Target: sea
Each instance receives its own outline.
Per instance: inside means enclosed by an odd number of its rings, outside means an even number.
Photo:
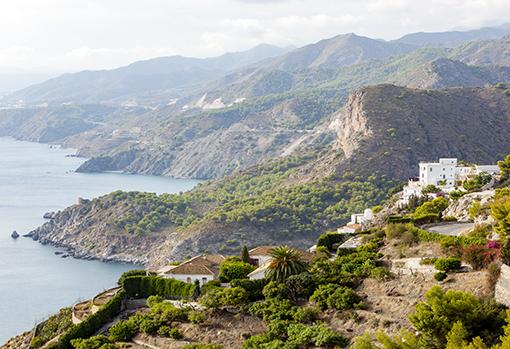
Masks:
[[[192,189],[199,181],[164,177],[110,173],[86,174],[73,171],[86,160],[74,156],[75,150],[38,143],[19,141],[9,138],[0,137],[0,345],[10,337],[31,329],[34,325],[57,311],[61,308],[92,297],[103,290],[113,287],[122,272],[139,267],[135,265],[63,258],[55,253],[59,249],[49,246],[44,246],[28,238],[11,239],[11,234],[14,230],[23,235],[44,223],[43,213],[57,211],[77,202],[78,198],[93,198],[116,190],[141,191],[160,193],[176,193]]]

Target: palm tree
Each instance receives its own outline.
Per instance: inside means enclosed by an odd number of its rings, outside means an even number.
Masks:
[[[289,276],[299,274],[307,270],[307,263],[303,259],[299,252],[287,246],[281,246],[273,249],[269,252],[271,259],[265,273],[266,278],[273,281],[282,282],[286,280]]]

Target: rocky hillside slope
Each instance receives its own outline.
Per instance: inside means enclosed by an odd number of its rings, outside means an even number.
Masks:
[[[398,181],[417,175],[418,162],[425,159],[434,160],[441,156],[455,157],[470,162],[491,164],[509,152],[510,126],[510,99],[501,88],[455,88],[433,91],[404,88],[391,85],[381,85],[362,89],[350,95],[346,105],[330,119],[329,132],[336,135],[333,147],[312,156],[282,159],[261,165],[222,180],[211,182],[183,195],[168,195],[158,196],[142,193],[115,193],[68,208],[30,234],[42,242],[69,247],[78,257],[95,257],[110,260],[125,260],[161,264],[168,259],[181,259],[200,252],[226,252],[239,249],[242,245],[277,244],[284,242],[303,247],[313,243],[319,233],[335,228],[345,222],[350,214],[379,203],[391,194],[390,190]]]
[[[492,164],[509,152],[510,126],[510,97],[504,88],[454,88],[438,90],[420,90],[387,85],[362,88],[350,96],[345,109],[335,115],[334,126],[338,133],[337,148],[347,158],[338,165],[338,173],[355,169],[357,173],[371,174],[375,171],[401,179],[417,175],[416,165],[422,160],[433,160],[439,157],[456,157],[469,162]]]

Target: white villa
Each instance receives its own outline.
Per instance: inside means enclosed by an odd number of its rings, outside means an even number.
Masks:
[[[365,209],[363,213],[359,214],[352,214],[350,222],[344,226],[337,229],[338,234],[353,234],[362,229],[373,219],[373,213],[371,209]]]
[[[158,275],[167,278],[173,278],[188,283],[194,283],[196,279],[203,285],[212,280],[216,280],[218,277],[220,264],[225,260],[225,257],[221,255],[199,255],[188,260],[176,266],[169,265],[158,270]]]
[[[456,158],[440,158],[438,162],[420,162],[419,167],[419,177],[410,179],[408,183],[403,190],[403,196],[401,202],[406,204],[411,196],[421,196],[423,187],[429,185],[433,185],[447,192],[453,190],[457,185],[459,181],[463,181],[470,177],[475,176],[483,172],[493,175],[499,174],[499,167],[496,165],[485,165],[459,166]]]

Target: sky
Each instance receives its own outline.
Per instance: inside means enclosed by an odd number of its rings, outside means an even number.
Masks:
[[[106,69],[128,64],[133,61],[160,56],[177,54],[199,57],[213,56],[227,52],[244,50],[260,43],[300,46],[339,34],[352,32],[376,38],[393,39],[410,32],[423,31],[442,31],[454,28],[472,28],[497,23],[510,22],[510,0],[249,0],[1,0],[0,8],[0,73],[18,68],[22,70],[54,72],[75,71],[86,69]]]

